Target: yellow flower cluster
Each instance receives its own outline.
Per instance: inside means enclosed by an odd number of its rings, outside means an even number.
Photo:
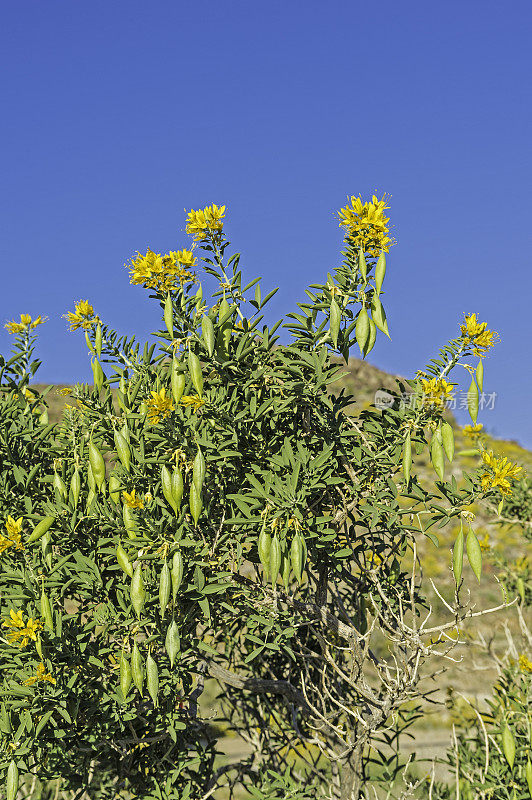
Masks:
[[[10,321],[6,323],[4,327],[7,329],[10,334],[17,334],[36,327],[41,324],[47,321],[47,318],[42,318],[40,314],[34,321],[29,314],[21,314],[20,322]]]
[[[433,378],[429,379],[421,378],[423,394],[423,404],[427,406],[432,406],[438,408],[442,408],[446,402],[452,398],[453,385],[448,383],[444,378]]]
[[[31,686],[39,682],[49,682],[55,685],[56,681],[50,673],[47,673],[43,662],[38,664],[37,671],[36,675],[32,676],[23,682],[25,686]]]
[[[532,673],[532,662],[524,653],[519,656],[518,662],[520,670],[524,672],[528,672]]]
[[[158,391],[151,391],[151,397],[146,401],[148,421],[152,424],[157,424],[169,416],[174,409],[174,406],[171,397],[166,397],[166,390],[164,387]]]
[[[193,409],[194,412],[197,412],[204,404],[204,400],[198,395],[185,395],[180,399],[179,404]]]
[[[388,252],[394,242],[389,236],[389,218],[384,214],[388,208],[386,194],[380,201],[374,194],[372,201],[363,203],[360,197],[351,196],[349,205],[339,210],[338,215],[340,220],[339,225],[346,228],[345,238],[357,248],[361,248],[363,252],[376,257],[382,252]]]
[[[482,358],[500,337],[497,333],[488,329],[486,322],[481,323],[477,321],[476,313],[474,313],[465,317],[464,323],[461,327],[461,331],[463,338],[468,340],[473,347],[473,353]]]
[[[479,539],[479,544],[482,552],[489,552],[491,548],[489,537],[489,533],[486,533],[484,537],[481,539]]]
[[[30,640],[37,641],[37,633],[42,629],[42,623],[38,620],[33,620],[30,616],[25,624],[23,618],[23,612],[20,610],[16,612],[11,608],[9,618],[4,621],[3,626],[12,629],[11,633],[7,633],[7,638],[13,643],[17,643],[22,648],[26,646]]]
[[[95,315],[93,306],[86,300],[80,300],[75,305],[75,312],[68,312],[63,318],[67,319],[70,325],[70,330],[73,331],[80,328],[87,330],[100,321],[98,316]]]
[[[188,283],[194,283],[196,279],[193,273],[189,272],[195,265],[197,261],[191,250],[172,251],[165,255],[157,254],[149,249],[143,257],[139,252],[128,267],[130,271],[130,283],[164,292],[173,290]]]
[[[473,438],[478,436],[481,432],[483,428],[483,424],[479,423],[474,425],[464,425],[463,429],[464,436]]]
[[[0,533],[0,553],[4,552],[9,548],[13,546],[18,550],[24,549],[21,541],[22,517],[16,520],[8,515],[5,525],[6,535]]]
[[[503,496],[511,494],[512,489],[510,481],[516,479],[523,468],[508,461],[507,457],[496,458],[491,450],[488,452],[483,452],[482,457],[484,464],[491,470],[482,475],[481,480],[481,484],[483,491],[487,492],[493,489],[498,489]]]
[[[125,505],[131,509],[144,509],[144,502],[141,497],[136,495],[136,490],[134,489],[130,492],[123,491],[122,495]]]
[[[206,238],[211,234],[220,232],[223,228],[223,218],[225,215],[226,206],[219,206],[213,204],[201,210],[192,210],[188,213],[186,227],[186,232],[193,235],[196,241],[202,240]]]

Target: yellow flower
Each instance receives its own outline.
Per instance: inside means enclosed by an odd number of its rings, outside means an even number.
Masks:
[[[158,391],[151,391],[151,397],[147,401],[147,415],[148,419],[151,424],[157,424],[169,416],[174,409],[173,403],[171,398],[166,396],[166,390],[164,387]]]
[[[438,408],[442,408],[446,402],[452,398],[453,385],[448,383],[444,378],[436,378],[426,379],[422,378],[423,398],[424,405],[433,406]]]
[[[59,395],[64,397],[69,396],[70,396],[72,392],[72,388],[70,387],[62,387],[64,388],[57,389],[56,392]]]
[[[483,538],[479,540],[479,544],[482,552],[486,552],[490,551],[491,547],[490,549],[489,535],[487,532]]]
[[[528,672],[532,673],[532,662],[524,653],[519,656],[518,662],[520,670],[524,672]]]
[[[24,549],[21,541],[22,517],[17,520],[8,515],[5,525],[5,529],[7,534],[7,537],[0,533],[0,553],[2,553],[10,547],[14,545],[16,550]]]
[[[10,334],[20,333],[28,329],[33,329],[37,326],[47,321],[47,318],[42,318],[40,314],[34,321],[29,314],[22,314],[21,317],[20,322],[10,321],[6,323],[4,327],[7,329]]]
[[[490,348],[494,346],[495,342],[500,338],[496,332],[488,330],[486,322],[481,323],[477,321],[476,312],[465,317],[464,323],[461,327],[461,331],[463,338],[470,340],[470,344],[473,345],[473,353],[482,358]]]
[[[45,666],[41,661],[37,668],[37,674],[31,677],[24,681],[24,685],[31,686],[39,682],[49,682],[56,685],[56,681],[50,673],[46,673]]]
[[[196,265],[197,261],[193,254],[192,250],[185,249],[176,252],[176,259],[181,265],[185,267],[192,268]]]
[[[220,232],[223,228],[223,222],[222,220],[225,215],[226,206],[218,206],[214,204],[201,210],[192,210],[188,213],[186,227],[186,232],[193,235],[195,240],[201,240],[205,238],[210,234]]]
[[[389,230],[388,224],[389,218],[384,214],[388,208],[386,195],[380,200],[374,195],[371,201],[363,203],[360,197],[351,196],[350,200],[351,204],[341,209],[338,213],[340,227],[346,227],[345,239],[358,248],[362,248],[364,252],[376,257],[382,252],[388,252],[394,241],[388,236]]]
[[[196,412],[204,405],[204,400],[197,395],[190,396],[181,396],[180,404],[184,406],[193,408],[193,411]]]
[[[6,636],[13,643],[17,642],[21,648],[25,647],[30,640],[37,641],[37,633],[42,629],[42,623],[38,620],[34,620],[29,616],[27,623],[24,623],[22,611],[15,612],[13,608],[10,611],[10,618],[4,621],[3,626],[9,628],[13,628],[12,632]]]
[[[151,288],[161,292],[171,291],[187,283],[193,283],[197,280],[193,274],[183,267],[192,267],[197,263],[191,250],[173,251],[165,255],[157,254],[149,249],[144,256],[138,252],[136,257],[131,260],[131,264],[127,265],[130,271],[130,283],[137,285],[142,285],[146,288]]]
[[[498,489],[503,496],[511,494],[512,490],[510,481],[515,480],[523,468],[508,461],[507,457],[496,458],[492,451],[482,453],[482,459],[491,472],[486,472],[481,478],[482,491],[488,492],[492,489]]]
[[[62,316],[69,321],[71,332],[80,328],[85,330],[89,329],[100,321],[97,315],[95,315],[93,306],[86,300],[80,300],[75,305],[75,312],[70,312]]]
[[[124,502],[126,506],[132,509],[144,509],[144,504],[143,499],[136,495],[136,490],[134,489],[129,493],[125,491],[122,494]]]
[[[470,437],[475,437],[479,435],[483,428],[482,424],[479,423],[475,425],[465,425],[463,428],[463,432],[465,436]]]

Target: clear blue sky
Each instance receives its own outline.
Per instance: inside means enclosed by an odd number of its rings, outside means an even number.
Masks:
[[[309,282],[320,280],[337,262],[342,237],[334,215],[349,194],[392,193],[391,217],[398,242],[389,255],[385,299],[393,341],[380,339],[370,359],[379,367],[411,377],[458,328],[464,312],[475,311],[501,334],[501,342],[486,363],[486,389],[497,394],[495,408],[481,415],[487,429],[532,447],[532,374],[530,354],[531,272],[531,75],[532,5],[527,1],[378,2],[249,2],[102,0],[2,3],[0,252],[3,278],[0,305],[1,322],[25,312],[51,318],[40,330],[41,380],[53,382],[88,381],[91,375],[83,335],[71,333],[61,316],[79,299],[89,299],[104,320],[119,331],[146,335],[157,326],[156,308],[149,306],[143,288],[130,286],[123,263],[138,249],[173,250],[185,245],[184,210],[214,202],[227,205],[227,228],[247,274],[264,276],[263,287],[280,286],[270,318],[293,309]],[[0,349],[5,353],[11,337],[1,328]]]

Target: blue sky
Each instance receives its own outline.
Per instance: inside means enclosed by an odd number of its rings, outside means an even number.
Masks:
[[[456,332],[465,312],[475,311],[501,334],[501,342],[485,364],[487,392],[497,392],[495,406],[480,417],[489,431],[532,447],[532,371],[530,361],[532,162],[530,151],[532,111],[529,46],[532,35],[532,5],[521,0],[506,4],[489,0],[396,3],[326,2],[174,2],[30,0],[2,5],[2,85],[0,247],[3,280],[0,307],[2,322],[24,312],[51,318],[40,330],[41,381],[59,382],[90,380],[90,366],[82,335],[71,333],[61,316],[79,299],[90,299],[102,319],[122,333],[137,332],[141,339],[157,326],[157,307],[150,307],[143,289],[129,285],[124,263],[138,249],[164,251],[185,246],[184,209],[226,203],[228,232],[247,276],[263,275],[263,288],[281,286],[271,308],[271,320],[292,309],[308,284],[319,280],[337,263],[342,237],[334,214],[349,194],[391,193],[391,219],[398,242],[389,255],[384,297],[393,341],[379,340],[369,360],[384,369],[411,377]],[[11,339],[2,327],[0,350],[6,352]]]

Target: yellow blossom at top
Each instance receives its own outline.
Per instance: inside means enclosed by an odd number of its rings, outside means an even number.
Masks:
[[[448,383],[444,378],[433,378],[429,379],[421,378],[423,394],[423,403],[428,406],[433,406],[438,408],[442,408],[446,402],[452,398],[453,385]]]
[[[49,682],[52,684],[56,684],[56,681],[50,673],[46,673],[45,665],[42,662],[37,665],[37,671],[36,675],[32,676],[23,682],[25,686],[31,686],[39,682]]]
[[[152,424],[157,424],[169,416],[174,409],[174,406],[171,397],[166,397],[166,390],[164,387],[158,391],[151,391],[151,397],[146,401],[148,421]]]
[[[17,520],[8,515],[7,520],[5,524],[5,528],[7,536],[0,534],[0,553],[2,553],[9,548],[13,546],[18,550],[24,549],[21,541],[22,517]]]
[[[158,254],[148,249],[145,256],[138,252],[136,257],[131,260],[131,264],[127,265],[130,271],[130,283],[137,285],[142,285],[146,288],[150,288],[160,292],[171,291],[188,283],[194,283],[196,279],[193,273],[189,272],[187,268],[191,268],[195,266],[197,260],[191,250],[171,251],[167,255]]]
[[[470,340],[474,354],[482,358],[500,337],[497,333],[488,329],[486,322],[481,323],[477,321],[476,313],[465,316],[464,324],[461,325],[461,332],[463,337]]]
[[[510,481],[516,479],[523,468],[508,461],[507,457],[502,457],[498,458],[494,456],[493,451],[491,451],[482,453],[482,458],[485,465],[492,471],[484,473],[481,478],[481,484],[483,491],[487,492],[492,489],[498,489],[503,496],[510,494],[512,490]]]
[[[33,329],[39,325],[47,321],[47,318],[42,318],[40,314],[34,321],[29,314],[21,314],[20,322],[10,321],[6,323],[4,327],[7,329],[10,334],[15,334],[23,332],[23,331]]]
[[[122,494],[124,502],[126,506],[132,509],[144,509],[144,503],[141,497],[136,495],[136,490],[134,489],[129,493],[125,491]]]
[[[213,204],[201,210],[192,210],[188,213],[186,227],[186,232],[193,235],[195,240],[201,240],[205,238],[210,234],[220,232],[223,228],[223,222],[222,220],[225,215],[226,206],[219,206]]]
[[[181,397],[179,403],[184,406],[192,408],[195,413],[203,406],[205,401],[197,395],[185,395]]]
[[[364,203],[360,197],[351,196],[349,205],[339,210],[338,215],[340,220],[339,225],[346,228],[345,238],[357,248],[361,248],[364,252],[376,257],[382,252],[388,252],[394,242],[389,236],[389,219],[384,212],[389,208],[385,194],[380,201],[374,194],[372,200]]]
[[[70,312],[62,316],[69,321],[71,332],[80,328],[87,330],[100,321],[97,315],[95,315],[93,306],[86,300],[80,300],[75,305],[75,312]]]
[[[38,620],[34,620],[29,616],[27,623],[24,623],[22,610],[16,612],[11,608],[9,618],[3,622],[3,626],[7,628],[11,628],[13,631],[6,636],[13,643],[17,643],[22,648],[26,646],[30,640],[37,641],[37,633],[42,629],[42,623]]]
[[[474,437],[478,436],[483,429],[483,424],[479,423],[474,425],[465,425],[463,428],[463,432],[465,436],[470,437]]]
[[[519,656],[518,662],[520,670],[524,672],[528,672],[532,673],[532,662],[524,653]]]

